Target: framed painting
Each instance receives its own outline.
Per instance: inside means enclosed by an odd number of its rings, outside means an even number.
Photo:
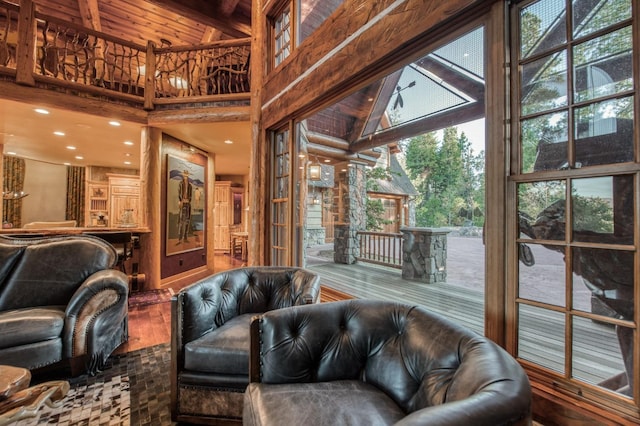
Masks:
[[[205,221],[205,167],[175,156],[167,155],[167,189],[166,222],[167,226],[166,235],[166,255],[168,256],[189,251],[204,249]]]

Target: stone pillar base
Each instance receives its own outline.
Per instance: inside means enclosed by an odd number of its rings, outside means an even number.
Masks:
[[[356,263],[359,248],[357,238],[357,231],[353,229],[348,225],[335,225],[334,230],[334,262],[344,264],[352,264]]]
[[[402,275],[403,279],[422,281],[428,283],[432,283],[445,282],[447,274],[446,269],[447,245],[447,234],[451,231],[444,228],[402,228],[403,238],[403,256]]]

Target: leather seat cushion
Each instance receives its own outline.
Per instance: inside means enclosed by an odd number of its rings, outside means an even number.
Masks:
[[[5,348],[17,346],[59,338],[62,334],[65,318],[65,314],[64,307],[51,306],[47,307],[28,308],[6,311],[0,313],[0,348]]]
[[[234,317],[220,327],[185,345],[184,353],[185,370],[234,375],[248,375],[250,340],[249,336],[251,318],[255,314],[245,314]]]
[[[383,392],[372,385],[358,380],[343,380],[330,382],[275,384],[267,385],[260,383],[251,383],[245,392],[243,420],[249,425],[302,425],[306,424],[321,425],[390,425],[402,419],[406,415],[394,401]]]

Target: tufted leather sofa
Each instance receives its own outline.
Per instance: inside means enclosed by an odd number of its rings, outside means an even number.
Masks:
[[[249,381],[249,326],[252,316],[275,309],[318,302],[320,294],[319,276],[309,271],[299,268],[265,267],[246,267],[214,274],[181,290],[172,298],[171,377],[171,402],[172,420],[182,422],[220,424],[240,424],[242,420],[243,393]]]
[[[284,425],[448,425],[465,426],[530,425],[531,388],[527,376],[515,359],[493,342],[442,317],[418,307],[389,302],[360,299],[278,310],[255,317],[251,324],[251,381],[245,393],[243,424],[247,426]]]
[[[102,368],[109,354],[128,338],[127,319],[128,279],[122,272],[112,269],[117,259],[116,250],[103,240],[94,237],[75,235],[67,236],[20,238],[0,235],[0,364],[18,366],[33,370],[58,363],[62,366],[70,366],[73,376],[85,372],[94,374]]]

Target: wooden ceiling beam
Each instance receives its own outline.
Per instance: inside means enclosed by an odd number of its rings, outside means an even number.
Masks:
[[[238,107],[214,108],[174,109],[176,110],[160,110],[148,112],[147,123],[151,126],[159,127],[178,124],[196,124],[220,122],[248,122],[250,119],[250,111],[249,107],[242,106]]]
[[[223,34],[222,31],[212,27],[206,27],[202,37],[201,42],[203,44],[207,44],[211,43],[215,41],[221,40]]]
[[[183,16],[215,28],[233,37],[243,38],[251,35],[251,24],[250,19],[238,13],[234,13],[238,2],[237,0],[208,1],[204,0],[144,0],[159,7],[171,10]],[[225,15],[232,7],[233,9],[231,14]]]
[[[83,25],[96,31],[102,32],[102,30],[98,5],[98,0],[77,0],[78,5]]]
[[[236,9],[237,6],[239,2],[239,0],[222,0],[220,1],[215,2],[218,6],[218,8],[222,16],[228,17],[232,15]]]
[[[442,63],[429,56],[426,56],[417,61],[416,60],[416,65],[425,69],[434,74],[452,86],[476,100],[484,98],[485,91],[485,87],[484,83],[478,80],[470,77],[457,70]]]
[[[485,113],[485,108],[484,101],[480,101],[441,113],[410,122],[407,124],[386,130],[383,132],[362,138],[351,144],[350,151],[354,153],[381,146],[404,139],[429,132],[453,126],[484,117]]]
[[[307,151],[309,156],[313,156],[317,160],[329,159],[340,162],[345,161],[361,161],[371,166],[375,165],[380,154],[378,152],[377,156],[372,156],[361,153],[350,153],[342,150],[313,143],[307,143]]]
[[[376,132],[382,118],[385,114],[387,106],[402,74],[403,68],[382,79],[382,84],[379,91],[376,96],[375,103],[368,116],[363,123],[357,134],[354,134],[354,139],[361,137],[363,133],[368,135]]]

